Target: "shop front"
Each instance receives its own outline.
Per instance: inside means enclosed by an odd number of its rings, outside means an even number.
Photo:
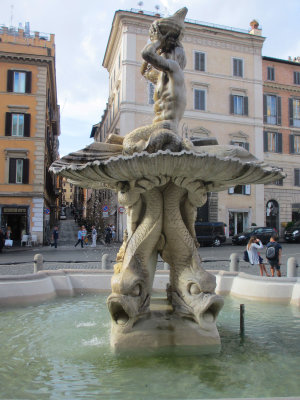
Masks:
[[[22,235],[23,234],[29,231],[29,206],[7,206],[3,205],[5,206],[0,206],[1,214],[1,228],[6,232],[9,227],[11,231],[11,239],[15,242],[21,241]]]

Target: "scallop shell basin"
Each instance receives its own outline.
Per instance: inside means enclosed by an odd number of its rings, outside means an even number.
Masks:
[[[165,177],[176,178],[187,178],[193,181],[203,181],[207,191],[220,191],[239,184],[261,184],[268,183],[286,177],[279,168],[272,167],[257,159],[252,154],[240,147],[234,146],[224,146],[220,145],[195,147],[190,151],[172,152],[168,150],[156,152],[152,154],[145,152],[138,153],[128,156],[122,155],[122,145],[95,142],[80,151],[72,153],[54,162],[49,170],[65,177],[71,182],[81,187],[98,189],[105,188],[116,189],[119,182],[126,182],[135,180]]]

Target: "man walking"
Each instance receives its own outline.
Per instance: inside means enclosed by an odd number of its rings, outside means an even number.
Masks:
[[[80,242],[81,244],[81,248],[83,248],[83,242],[82,235],[82,231],[80,228],[78,231],[78,238],[77,242],[74,247],[76,247]]]
[[[271,273],[272,277],[274,277],[275,268],[277,272],[277,277],[281,277],[281,273],[280,268],[281,262],[282,248],[280,244],[276,241],[278,240],[277,235],[276,236],[275,234],[271,236],[270,241],[266,246],[266,258],[267,258],[270,265]]]
[[[57,248],[57,242],[59,235],[58,226],[54,226],[54,229],[52,233],[52,240],[51,247],[53,247]]]

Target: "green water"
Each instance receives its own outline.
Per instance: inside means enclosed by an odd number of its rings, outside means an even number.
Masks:
[[[144,357],[140,355],[118,357],[112,354],[109,344],[110,319],[105,304],[105,296],[99,295],[56,300],[50,303],[15,309],[0,309],[0,399],[128,399],[132,400],[149,399],[203,399],[233,397],[279,397],[296,396],[300,394],[300,310],[293,307],[265,304],[254,302],[246,302],[246,326],[244,341],[239,336],[239,301],[231,298],[226,299],[224,308],[217,321],[222,342],[222,349],[219,355],[193,356],[155,355]]]

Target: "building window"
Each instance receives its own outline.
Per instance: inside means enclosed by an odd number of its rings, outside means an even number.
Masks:
[[[289,101],[289,122],[290,126],[299,127],[300,127],[300,99],[296,99],[290,98]]]
[[[264,123],[274,125],[281,125],[281,97],[274,95],[264,95],[264,105],[263,103],[264,111]]]
[[[248,97],[244,96],[236,95],[230,95],[230,112],[231,114],[240,115],[248,115]]]
[[[294,84],[300,85],[300,72],[294,71]]]
[[[300,154],[300,135],[290,135],[290,153],[295,153]]]
[[[232,145],[241,147],[247,150],[248,152],[249,150],[249,143],[247,142],[235,141],[231,141],[230,144]]]
[[[205,71],[205,53],[201,52],[194,52],[194,69],[197,71]]]
[[[22,93],[31,93],[31,77],[32,73],[29,71],[18,71],[8,70],[7,73],[7,91],[9,92]]]
[[[267,80],[271,81],[275,81],[275,71],[274,67],[267,67]]]
[[[30,135],[30,114],[8,113],[6,113],[5,130],[5,136],[24,137],[29,137]]]
[[[148,104],[154,104],[154,92],[155,88],[154,84],[150,82],[148,85]]]
[[[242,77],[243,77],[243,59],[241,59],[233,58],[233,76]]]
[[[206,90],[194,89],[194,109],[204,111],[206,108]]]
[[[282,134],[279,132],[275,132],[265,131],[264,134],[264,152],[282,153]]]
[[[294,169],[294,185],[296,186],[300,186],[300,169]]]
[[[29,180],[29,159],[17,158],[10,158],[9,161],[9,183],[28,184]]]
[[[229,194],[233,194],[250,195],[251,193],[251,185],[237,185],[237,186],[229,188],[228,191]]]

